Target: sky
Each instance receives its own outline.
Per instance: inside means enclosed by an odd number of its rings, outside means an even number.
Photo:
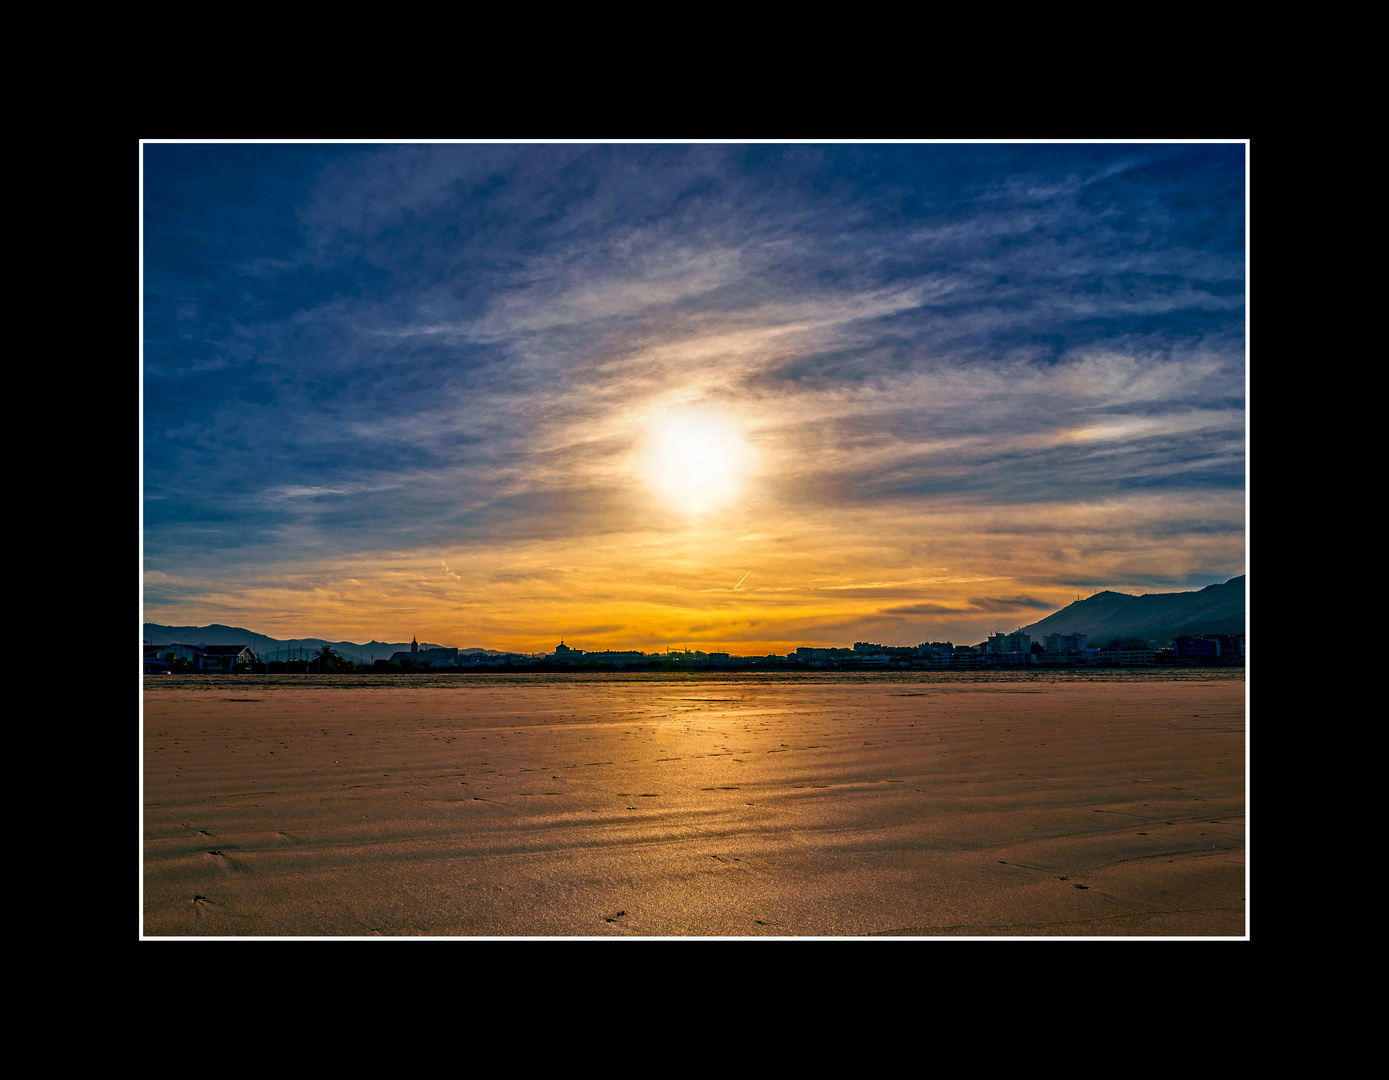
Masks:
[[[802,645],[979,643],[1104,589],[1133,593],[1195,590],[1246,571],[1246,146],[1242,144],[144,144],[142,148],[142,560],[144,620],[177,625],[225,623],[275,637],[401,641],[534,652],[569,647],[783,653]]]

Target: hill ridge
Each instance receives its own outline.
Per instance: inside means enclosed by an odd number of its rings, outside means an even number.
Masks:
[[[1247,576],[1242,574],[1223,582],[1187,592],[1128,594],[1108,589],[1076,602],[1022,629],[1036,640],[1050,634],[1088,634],[1092,643],[1113,638],[1140,637],[1156,648],[1165,647],[1173,638],[1184,635],[1246,633]]]
[[[144,622],[143,638],[153,646],[180,642],[193,645],[231,644],[248,644],[260,659],[289,658],[278,654],[287,654],[291,650],[306,650],[309,655],[326,645],[336,652],[357,662],[370,664],[375,659],[388,659],[395,652],[410,650],[410,642],[393,643],[374,640],[364,644],[343,640],[337,641],[310,636],[279,639],[269,635],[219,623],[182,626]],[[458,652],[494,654],[496,650],[471,647]],[[444,648],[434,643],[419,642],[419,650]]]

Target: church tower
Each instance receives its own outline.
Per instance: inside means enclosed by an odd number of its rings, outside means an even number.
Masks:
[[[418,643],[415,637],[412,634],[412,641],[410,650],[412,657],[416,656],[418,653]]]

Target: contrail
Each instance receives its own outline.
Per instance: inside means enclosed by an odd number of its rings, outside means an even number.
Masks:
[[[732,591],[736,591],[746,579],[750,574],[752,570],[749,570],[743,577],[734,587]]]

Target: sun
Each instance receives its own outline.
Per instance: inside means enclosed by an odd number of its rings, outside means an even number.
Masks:
[[[647,422],[645,436],[638,452],[638,470],[654,493],[667,505],[696,517],[729,506],[738,496],[755,465],[754,454],[744,435],[741,423],[733,415],[708,406],[684,406],[654,414]]]

